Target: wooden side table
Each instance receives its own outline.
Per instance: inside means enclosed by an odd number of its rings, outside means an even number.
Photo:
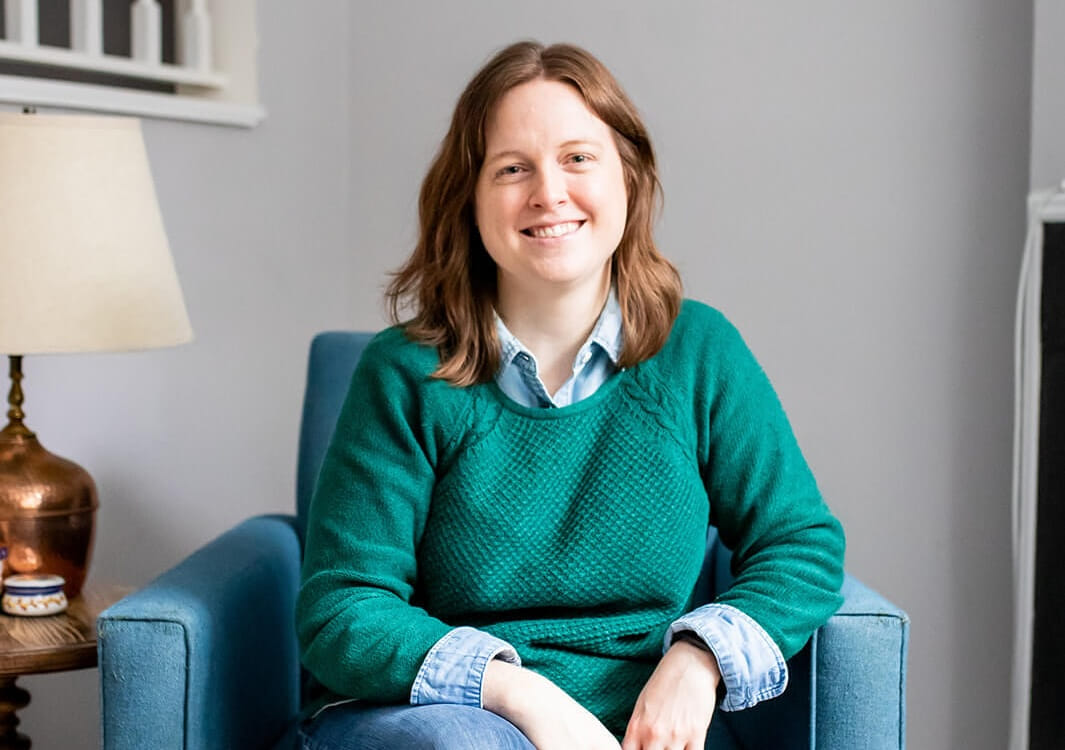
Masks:
[[[16,685],[16,679],[23,675],[91,668],[97,665],[96,619],[99,613],[133,590],[127,587],[94,584],[90,582],[79,595],[70,601],[67,611],[56,615],[33,617],[17,617],[0,613],[0,750],[24,750],[31,746],[30,738],[16,730],[19,720],[15,713],[29,704],[30,698],[28,691]]]

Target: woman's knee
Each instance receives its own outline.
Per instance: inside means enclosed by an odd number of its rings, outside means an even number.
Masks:
[[[304,746],[310,750],[393,750],[398,747],[414,750],[482,750],[489,748],[504,750],[534,750],[534,746],[514,725],[496,714],[477,707],[445,704],[366,707],[359,704],[347,704],[328,709],[304,730]]]
[[[518,728],[505,719],[489,711],[473,706],[438,704],[427,706],[412,707],[411,716],[417,716],[420,738],[427,750],[483,750],[487,748],[499,748],[503,750],[534,750],[533,746]]]

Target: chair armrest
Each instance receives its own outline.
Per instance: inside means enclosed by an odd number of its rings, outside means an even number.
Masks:
[[[721,718],[743,747],[797,750],[902,750],[905,745],[905,685],[909,622],[908,615],[848,574],[841,589],[845,600],[839,610],[814,634],[807,646],[789,661],[789,686],[783,695],[741,712],[723,713]]]
[[[906,613],[849,575],[843,586],[845,601],[841,608],[817,634],[813,654],[816,666],[813,677],[816,700],[815,749],[826,750],[860,747],[870,750],[900,750],[905,747],[905,698],[909,619]]]
[[[299,583],[300,541],[294,516],[263,516],[246,521],[210,543],[142,589],[102,612],[97,623],[101,688],[103,747],[107,750],[176,749],[189,750],[212,747],[257,748],[271,745],[299,711],[299,662],[294,626],[294,606]]]

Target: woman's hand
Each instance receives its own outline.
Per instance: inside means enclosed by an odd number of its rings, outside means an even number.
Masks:
[[[617,740],[594,716],[551,681],[531,671],[500,660],[491,660],[485,669],[482,687],[483,706],[505,718],[520,729],[538,750],[621,750]]]
[[[716,701],[716,693],[721,677],[716,659],[713,654],[683,640],[677,640],[667,651],[639,696],[621,746],[623,750],[703,750]]]

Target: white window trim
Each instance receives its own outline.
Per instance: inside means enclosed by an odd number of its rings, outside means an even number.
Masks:
[[[25,77],[0,75],[0,101],[7,104],[65,108],[232,126],[253,127],[264,119],[265,111],[261,106],[206,99],[198,97],[147,92],[96,85]]]
[[[252,128],[265,118],[265,111],[258,101],[257,60],[258,39],[256,29],[255,0],[208,0],[213,25],[212,54],[214,70],[208,73],[166,65],[149,66],[126,58],[99,57],[112,72],[143,77],[148,70],[152,78],[178,84],[176,94],[149,92],[125,88],[16,75],[0,75],[0,105],[54,107]],[[39,46],[17,52],[20,59],[74,68],[80,67],[81,53]],[[17,46],[0,39],[0,50]],[[179,12],[185,4],[178,0]]]

